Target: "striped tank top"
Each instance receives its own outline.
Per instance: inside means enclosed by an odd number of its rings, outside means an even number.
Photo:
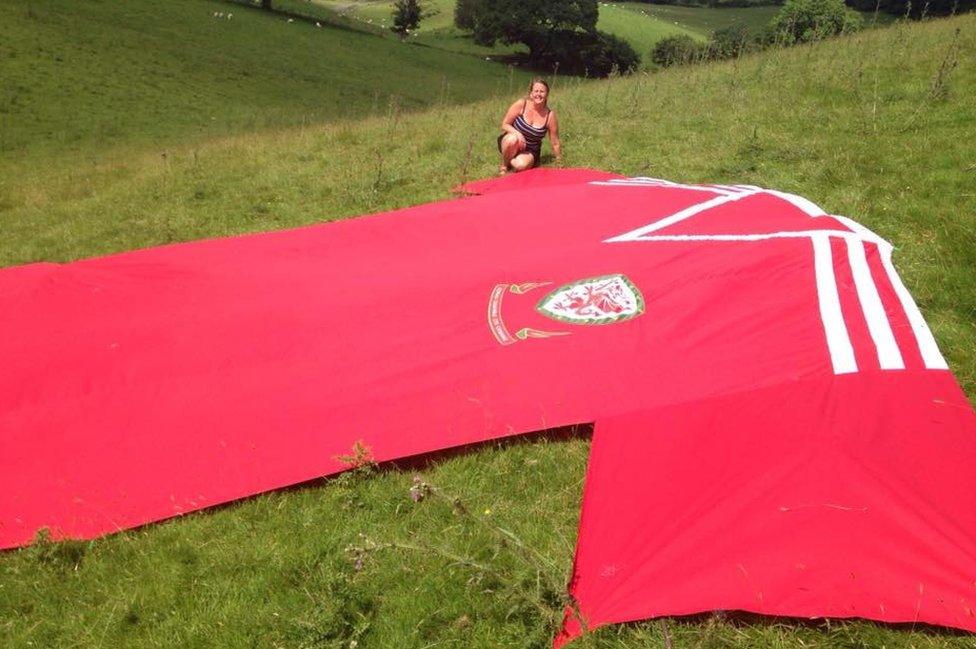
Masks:
[[[548,131],[547,127],[550,111],[547,114],[545,122],[542,127],[534,127],[524,119],[525,105],[523,105],[523,110],[521,114],[516,117],[512,124],[515,129],[524,136],[526,143],[526,151],[532,153],[538,159],[541,152],[542,141]]]

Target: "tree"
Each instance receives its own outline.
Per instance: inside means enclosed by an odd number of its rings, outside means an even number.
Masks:
[[[402,39],[408,32],[417,28],[421,18],[421,8],[418,0],[396,0],[394,4],[392,31],[399,35]]]
[[[847,10],[842,0],[787,0],[783,7],[773,19],[771,25],[779,40],[787,44],[799,43],[822,39],[833,35],[858,29],[861,25],[860,17]]]
[[[482,45],[491,46],[500,41],[507,44],[522,43],[528,46],[532,55],[540,54],[549,45],[553,34],[578,32],[595,32],[598,15],[597,0],[479,0],[474,3],[473,35],[476,42]]]
[[[478,7],[477,7],[479,0],[457,0],[455,6],[454,23],[457,28],[467,30],[472,30],[474,26],[475,17]]]
[[[738,57],[745,52],[751,40],[750,34],[747,27],[737,23],[717,30],[713,33],[709,45],[709,54],[711,58],[724,59]]]
[[[456,9],[456,21],[460,12],[463,24],[469,24],[475,43],[492,47],[498,41],[508,44],[520,43],[528,46],[530,63],[539,67],[558,67],[563,71],[605,76],[615,69],[625,73],[636,67],[639,57],[625,41],[596,30],[598,15],[597,0],[460,0]]]

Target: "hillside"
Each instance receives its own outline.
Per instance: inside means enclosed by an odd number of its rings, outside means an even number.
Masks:
[[[356,31],[300,21],[292,22],[256,9],[210,0],[176,0],[160,3],[138,0],[123,3],[13,0],[5,4],[0,39],[0,158],[16,158],[43,148],[58,151],[137,142],[158,147],[189,135],[212,136],[384,114],[392,109],[403,112],[439,104],[463,103],[512,90],[512,71],[476,58],[410,46]],[[526,75],[516,73],[519,87]]]
[[[124,646],[451,647],[546,646],[562,609],[559,597],[569,573],[588,445],[583,429],[403,466],[361,471],[89,543],[42,544],[0,556],[0,646]],[[971,140],[976,107],[976,14],[924,23],[899,24],[846,38],[724,62],[597,82],[558,77],[551,99],[561,118],[565,164],[693,182],[746,183],[793,192],[866,225],[896,244],[895,263],[926,316],[948,361],[972,401],[976,396],[976,161]],[[299,226],[445,198],[454,183],[494,174],[496,124],[508,102],[508,78],[482,63],[486,92],[500,85],[503,97],[404,114],[384,108],[354,121],[301,124],[300,117],[321,86],[317,76],[288,73],[295,85],[312,86],[257,96],[261,120],[246,110],[247,93],[227,87],[226,104],[239,107],[232,128],[198,129],[206,121],[167,101],[153,120],[132,117],[125,102],[103,101],[80,80],[29,88],[38,112],[63,94],[82,135],[59,140],[54,116],[22,127],[4,113],[3,131],[17,147],[40,150],[15,162],[12,148],[0,168],[0,267],[42,259],[61,261],[175,241]],[[582,639],[578,647],[754,647],[972,647],[972,637],[936,629],[891,627],[861,622],[796,622],[719,614],[614,627]],[[55,48],[39,41],[16,56],[24,70],[53,70]],[[76,155],[115,120],[121,125],[112,154]],[[415,471],[444,496],[413,503],[409,493]],[[365,66],[358,75],[384,75],[382,88],[400,83],[401,66],[379,70]],[[196,77],[192,68],[171,69],[168,90]],[[252,45],[244,34],[224,56],[247,58]],[[126,28],[103,25],[100,44],[123,39]],[[106,96],[127,96],[124,87],[109,88]],[[292,24],[274,33],[291,39]],[[164,149],[151,134],[168,138]]]
[[[498,57],[526,53],[527,49],[522,44],[510,45],[499,43],[492,47],[479,46],[474,43],[467,32],[457,29],[453,23],[455,0],[428,0],[423,3],[424,13],[418,29],[410,37],[410,41],[450,51]],[[599,3],[599,17],[598,28],[625,39],[642,55],[646,54],[657,41],[666,36],[687,33],[699,38],[705,38],[708,34],[687,30],[668,21],[661,20],[647,12],[635,11],[623,11],[617,3]],[[310,7],[301,7],[302,0],[287,0],[283,7],[314,13],[317,8],[329,10],[341,22],[345,22],[358,29],[379,32],[389,30],[394,2],[390,0],[314,0]],[[715,10],[701,9],[704,14]]]
[[[715,31],[735,24],[744,26],[754,32],[766,26],[782,7],[776,5],[749,7],[737,7],[709,8],[639,2],[615,2],[611,6],[657,19],[663,23],[672,25],[705,36]]]

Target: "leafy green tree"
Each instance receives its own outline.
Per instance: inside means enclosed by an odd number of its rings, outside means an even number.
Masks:
[[[460,29],[471,30],[474,28],[475,15],[478,7],[479,0],[457,0],[455,5],[454,22],[455,26]]]
[[[419,0],[396,0],[394,4],[393,17],[393,25],[390,29],[402,38],[410,31],[416,29],[419,25],[421,17],[421,9]]]
[[[491,46],[500,41],[506,44],[522,43],[528,47],[530,64],[541,67],[558,67],[562,71],[604,76],[615,70],[626,72],[635,69],[640,58],[624,40],[597,31],[598,7],[597,0],[459,0],[455,16],[460,12],[462,24],[470,24],[474,41],[482,45]]]
[[[482,45],[491,46],[500,41],[507,44],[522,43],[529,47],[531,55],[543,53],[552,43],[553,35],[577,32],[595,32],[598,15],[597,0],[477,0],[474,4],[473,36],[476,42]]]
[[[821,39],[844,32],[854,31],[861,26],[861,17],[847,10],[842,0],[787,0],[783,7],[773,19],[771,25],[779,41],[788,44],[807,42]]]

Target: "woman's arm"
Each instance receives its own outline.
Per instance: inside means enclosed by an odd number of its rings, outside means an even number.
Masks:
[[[551,143],[557,164],[561,163],[561,144],[558,132],[558,120],[555,111],[550,110],[548,132],[551,139]]]

